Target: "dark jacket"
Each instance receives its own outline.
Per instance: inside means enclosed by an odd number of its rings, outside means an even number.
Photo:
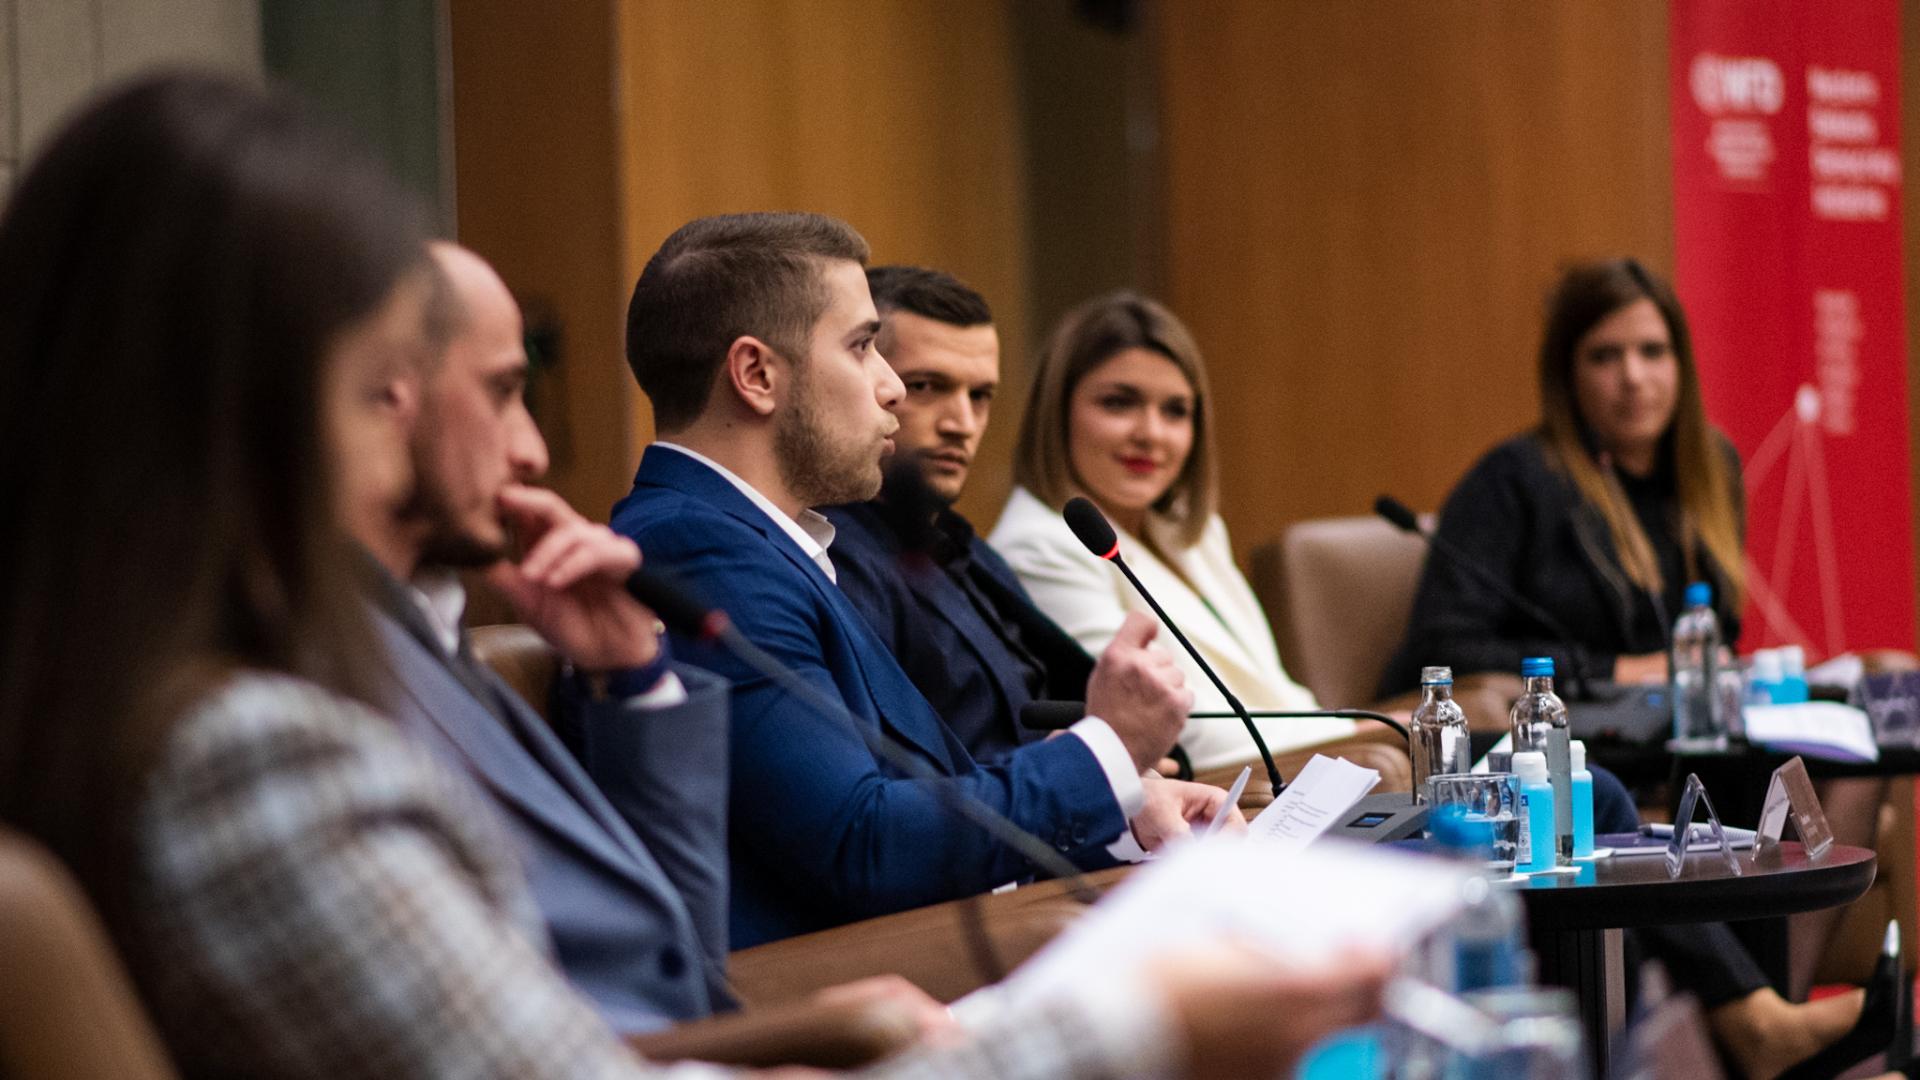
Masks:
[[[1556,619],[1572,635],[1592,678],[1610,678],[1617,656],[1664,652],[1686,581],[1666,582],[1665,595],[1654,597],[1626,576],[1599,510],[1584,501],[1570,479],[1550,464],[1545,446],[1536,435],[1524,435],[1496,446],[1469,471],[1444,504],[1436,534]],[[1457,676],[1478,672],[1517,672],[1523,656],[1553,656],[1558,673],[1567,674],[1574,659],[1555,635],[1457,561],[1436,550],[1428,556],[1416,595],[1407,637],[1388,667],[1380,687],[1383,697],[1417,687],[1421,666],[1448,664]],[[1695,560],[1714,587],[1715,608],[1728,642],[1739,637],[1739,613],[1727,603],[1724,574],[1702,547]],[[1721,439],[1730,463],[1737,511],[1744,514],[1738,455]]]
[[[615,506],[611,525],[640,544],[649,565],[675,574],[693,595],[727,613],[741,634],[846,712],[816,712],[730,652],[674,633],[673,654],[733,681],[729,821],[731,945],[736,949],[891,912],[976,894],[1034,872],[1026,857],[955,815],[952,797],[978,800],[1085,865],[1111,865],[1105,847],[1128,827],[1111,785],[1088,743],[1074,737],[1033,742],[993,762],[977,763],[926,701],[844,594],[778,524],[714,469],[669,446],[646,449],[631,492]],[[911,779],[875,756],[861,731],[884,733],[929,764],[944,779]],[[618,768],[618,761],[593,762],[595,779],[609,783],[601,768]]]
[[[859,503],[825,510],[837,529],[832,550],[841,589],[888,647],[917,687],[977,759],[993,759],[1039,736],[1018,724],[1019,709],[1036,697],[1025,678],[1028,663],[1037,667],[1042,678],[1039,698],[1083,701],[1094,662],[1074,640],[1036,608],[1005,561],[955,513],[943,510],[918,544],[907,544],[877,503]]]

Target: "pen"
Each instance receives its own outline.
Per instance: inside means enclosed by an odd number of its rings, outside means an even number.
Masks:
[[[1220,829],[1236,805],[1246,786],[1251,774],[1251,765],[1245,767],[1228,790],[1225,800],[1201,836],[1211,836]]]

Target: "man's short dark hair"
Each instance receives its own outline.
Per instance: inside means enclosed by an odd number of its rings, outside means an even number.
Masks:
[[[903,311],[962,328],[992,323],[992,315],[986,300],[975,290],[951,274],[938,270],[913,266],[889,265],[869,268],[867,272],[868,284],[877,310],[883,318],[893,311]]]
[[[705,410],[715,379],[734,340],[750,334],[797,361],[806,355],[808,335],[831,301],[821,277],[825,263],[839,259],[865,265],[870,251],[864,239],[846,223],[817,213],[782,212],[727,215],[697,219],[677,229],[651,258],[637,281],[628,309],[626,346],[628,362],[639,385],[651,400],[657,429],[676,432],[694,422]]]

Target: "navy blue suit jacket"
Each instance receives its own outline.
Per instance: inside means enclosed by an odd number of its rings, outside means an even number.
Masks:
[[[677,450],[656,446],[645,451],[632,491],[615,506],[611,526],[638,542],[648,565],[677,574],[701,602],[724,609],[745,636],[848,710],[853,724],[886,734],[911,748],[965,796],[985,802],[1077,861],[1097,864],[1126,824],[1096,758],[1082,741],[1068,736],[1034,744],[990,765],[977,764],[928,704],[841,591],[777,524],[716,471]],[[928,782],[904,778],[877,760],[845,716],[821,716],[728,654],[676,636],[675,654],[733,680],[730,806],[731,937],[736,948],[979,892],[1033,873],[1026,860],[956,815]]]
[[[478,687],[456,675],[444,654],[426,643],[407,611],[383,597],[374,621],[395,678],[389,711],[400,727],[451,766],[474,779],[509,824],[561,967],[617,1031],[646,1033],[732,1005],[724,980],[726,958],[724,768],[727,690],[720,678],[688,668],[676,668],[689,692],[684,704],[644,711],[609,701],[585,717],[587,759],[618,759],[617,781],[602,792],[544,719],[488,671]],[[488,692],[504,708],[509,725],[475,695]]]
[[[1016,651],[1024,651],[1040,669],[1042,698],[1083,701],[1094,662],[1081,646],[1036,608],[1007,563],[961,519],[947,510],[916,546],[947,547],[946,551],[910,551],[880,504],[868,502],[830,508],[825,512],[837,530],[832,550],[841,589],[877,633],[927,700],[977,758],[992,759],[1041,736],[1018,723],[1019,709],[1034,698]],[[990,610],[983,612],[958,579],[962,573]]]

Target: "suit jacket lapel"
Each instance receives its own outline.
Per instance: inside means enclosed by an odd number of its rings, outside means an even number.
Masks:
[[[551,731],[527,731],[533,724],[545,728],[537,715],[515,716],[515,721],[531,739],[525,743],[484,706],[454,674],[449,665],[387,616],[376,620],[390,654],[403,657],[404,678],[395,681],[399,689],[469,767],[467,771],[504,801],[551,832],[638,880],[664,880],[664,876],[626,825],[601,804],[605,798],[578,776],[577,762],[557,760],[555,753],[565,755],[564,746],[533,748],[558,739]],[[527,707],[502,686],[508,708],[523,713]],[[471,710],[478,715],[454,716],[458,710]]]

